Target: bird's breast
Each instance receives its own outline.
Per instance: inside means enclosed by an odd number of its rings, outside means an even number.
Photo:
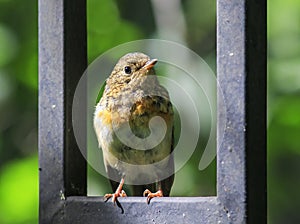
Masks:
[[[140,165],[151,164],[162,160],[170,154],[172,146],[173,111],[172,106],[168,99],[157,96],[152,97],[144,96],[133,100],[128,98],[114,102],[105,102],[104,98],[97,106],[94,115],[94,125],[99,144],[102,149],[105,160],[112,166],[118,166],[118,161],[122,161],[131,164]],[[138,150],[125,144],[116,133],[120,133],[125,126],[130,135],[131,133],[142,141],[150,135],[149,122],[154,116],[158,116],[164,119],[166,126],[166,132],[161,142],[160,142],[150,149],[144,150]]]

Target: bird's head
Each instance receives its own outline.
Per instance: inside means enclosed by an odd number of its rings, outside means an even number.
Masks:
[[[144,54],[139,52],[134,52],[136,53],[129,53],[120,58],[113,70],[108,80],[108,83],[122,85],[126,86],[127,85],[135,85],[143,80],[143,77],[145,77],[149,75],[155,75],[155,73],[153,67],[156,63],[158,59],[150,59],[150,57]]]

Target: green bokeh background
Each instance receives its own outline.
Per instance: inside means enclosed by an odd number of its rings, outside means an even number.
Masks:
[[[37,17],[38,7],[36,0],[0,0],[0,134],[0,223],[38,223],[38,172],[37,139],[38,51],[37,41],[38,25]],[[300,1],[296,0],[268,0],[268,7],[268,162],[268,217],[269,223],[300,223],[299,209],[300,205],[300,58]],[[119,44],[138,39],[149,38],[160,38],[157,28],[158,23],[150,0],[88,0],[88,54],[90,62],[105,51]],[[208,1],[191,0],[181,2],[181,11],[184,15],[186,34],[172,35],[167,39],[177,40],[181,38],[187,46],[199,54],[215,71],[215,1]],[[189,196],[194,195],[215,195],[215,161],[204,172],[197,169],[201,152],[196,152],[192,159],[177,175],[172,194]],[[89,194],[110,190],[107,182],[93,170],[89,168]]]

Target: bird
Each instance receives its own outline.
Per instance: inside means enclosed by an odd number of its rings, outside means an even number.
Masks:
[[[131,191],[132,196],[142,196],[147,197],[146,201],[149,205],[151,199],[157,197],[169,196],[174,180],[174,158],[173,154],[174,144],[174,113],[172,104],[167,90],[159,82],[154,67],[158,60],[152,59],[146,54],[139,52],[134,52],[126,54],[119,59],[106,81],[102,97],[96,106],[94,114],[94,128],[100,148],[102,149],[104,165],[114,193],[104,194],[106,201],[112,198],[112,202],[121,208],[118,198],[128,196],[123,188],[124,183]]]

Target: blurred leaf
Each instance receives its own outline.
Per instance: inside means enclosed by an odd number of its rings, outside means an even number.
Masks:
[[[195,51],[202,57],[204,57],[211,53],[215,51],[215,45],[216,27],[215,28],[216,21],[216,1],[205,1],[192,0],[188,1],[182,1],[183,9],[185,13],[187,29],[188,34],[186,35],[187,41],[190,47]],[[199,8],[202,11],[199,14]]]
[[[115,1],[107,0],[100,1],[96,0],[89,0],[88,3],[88,49],[89,61],[93,60],[105,51],[122,43],[133,40],[138,39],[142,37],[141,32],[137,27],[132,24],[121,19],[119,13],[117,6]]]
[[[0,67],[5,65],[11,61],[15,56],[17,52],[17,42],[15,34],[6,26],[4,24],[0,24]]]
[[[270,85],[272,91],[274,91],[270,93],[277,93],[279,92],[289,94],[300,90],[300,57],[296,57],[292,59],[275,59],[270,59],[269,66],[269,73],[270,71],[269,80]]]
[[[101,87],[98,94],[96,101],[96,105],[97,105],[101,98],[105,89],[106,81],[105,81]]]
[[[273,153],[270,156],[274,157],[279,154],[283,154],[294,153],[300,154],[299,140],[300,130],[300,98],[297,94],[293,96],[285,96],[280,99],[277,99],[277,105],[273,109],[273,118],[270,122],[268,133],[269,133],[268,138],[268,143],[269,151]]]
[[[287,37],[291,35],[291,31],[298,31],[299,33],[300,21],[300,1],[296,0],[286,0],[283,5],[281,0],[268,0],[268,28],[269,38],[273,38],[273,37],[278,35]]]
[[[19,73],[18,77],[20,81],[30,88],[36,91],[37,91],[38,87],[38,74],[37,76],[38,70],[38,57],[37,53],[33,52],[30,53],[26,52],[26,54],[27,60],[22,63],[21,64]]]
[[[95,0],[90,0],[87,2],[88,12],[88,29],[99,34],[108,34],[112,32],[116,27],[118,27],[121,22],[119,16],[119,12],[116,5],[114,1],[108,0],[101,0],[103,1]]]
[[[38,161],[36,156],[28,158],[14,161],[7,164],[2,170],[0,174],[0,215],[0,223],[10,223],[14,224],[21,223],[29,223],[36,222],[38,211],[38,174],[37,169],[38,165]]]
[[[8,77],[7,73],[4,72],[6,71],[1,71],[1,68],[0,71],[0,104],[0,108],[4,102],[5,103],[6,99],[7,101],[8,99],[11,94],[13,90],[13,84],[10,78],[11,77]]]
[[[269,53],[276,59],[283,60],[290,60],[295,58],[293,57],[299,57],[300,51],[299,31],[295,30],[291,30],[289,35],[286,35],[286,33],[281,33],[271,38],[270,39],[270,49]]]
[[[273,156],[272,155],[273,159],[269,159],[268,164],[268,199],[269,223],[275,224],[290,223],[299,223],[300,219],[299,217],[300,197],[299,191],[300,181],[300,155],[294,154],[289,152],[287,153],[283,147],[280,156]]]

